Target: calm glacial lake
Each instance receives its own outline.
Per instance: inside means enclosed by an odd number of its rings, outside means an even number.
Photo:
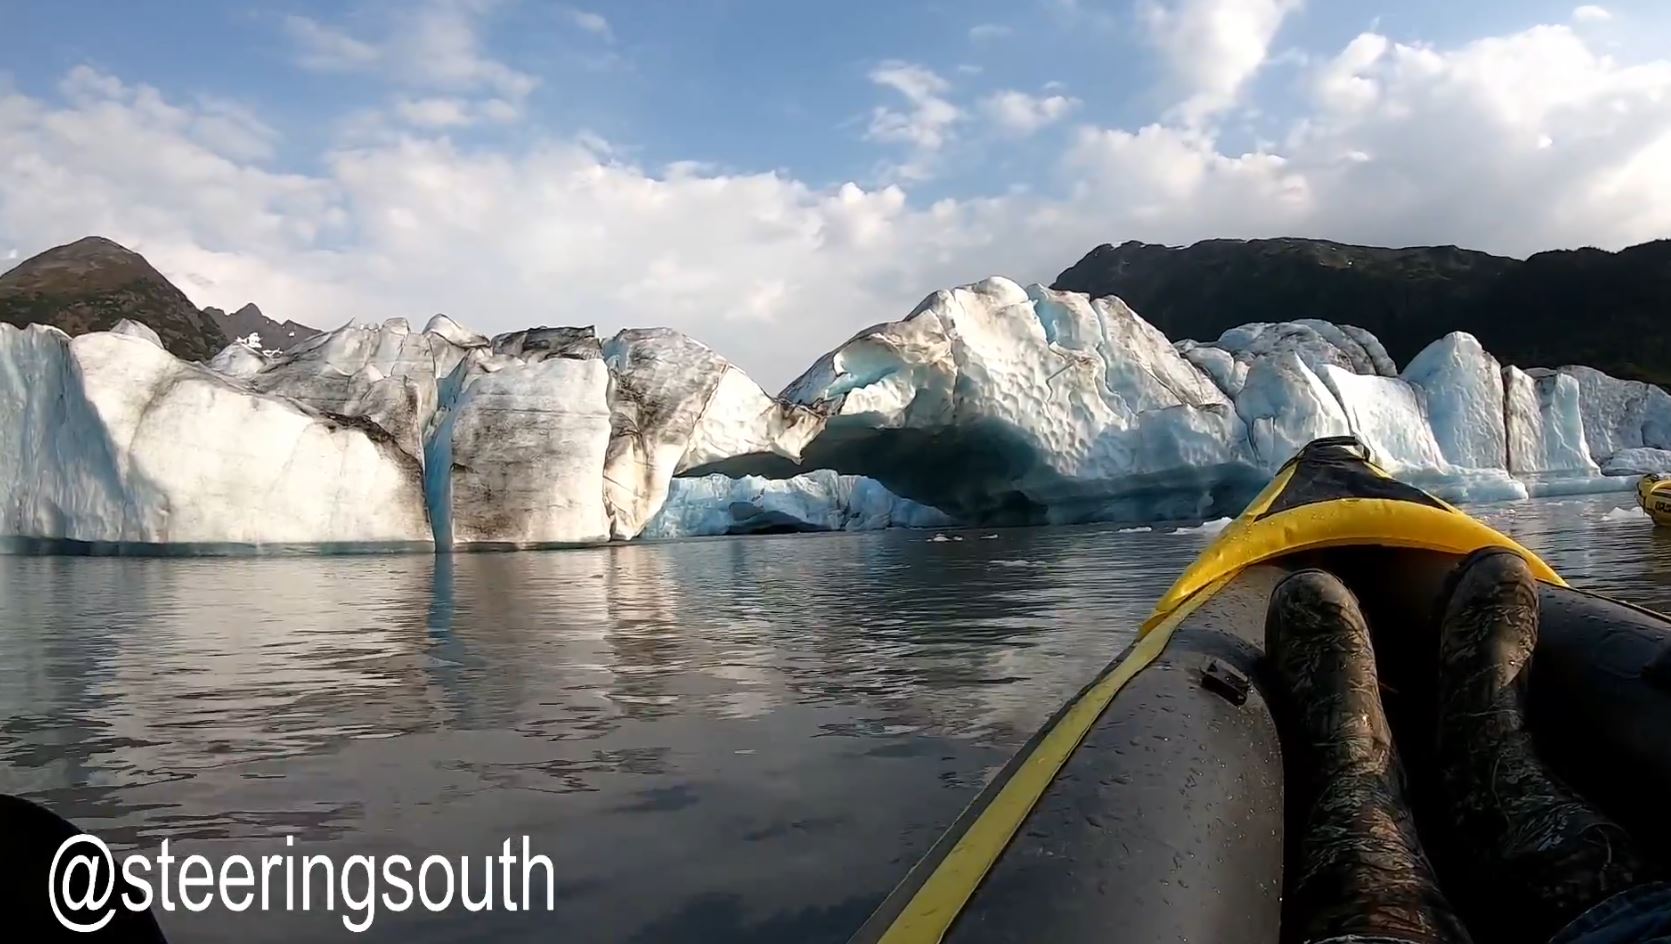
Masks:
[[[1211,535],[1084,528],[964,531],[941,543],[920,532],[757,537],[514,554],[159,559],[0,557],[0,790],[39,799],[124,851],[154,851],[166,837],[175,856],[277,853],[291,833],[299,850],[336,855],[493,855],[506,837],[523,837],[556,863],[557,911],[377,914],[368,933],[350,936],[338,915],[175,913],[162,918],[173,941],[842,941],[1034,728],[1128,642],[1137,621]],[[1671,609],[1671,538],[1640,520],[1604,521],[1608,509],[1634,506],[1629,493],[1474,508],[1545,556],[1572,582],[1654,608]]]

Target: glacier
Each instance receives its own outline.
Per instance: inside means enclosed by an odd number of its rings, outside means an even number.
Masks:
[[[1233,513],[1300,447],[1316,437],[1356,434],[1386,469],[1453,500],[1493,500],[1631,487],[1638,473],[1671,469],[1671,394],[1587,368],[1503,365],[1463,332],[1437,339],[1400,370],[1370,332],[1316,320],[1240,325],[1211,340],[1171,340],[1123,302],[993,278],[931,294],[902,320],[873,325],[823,356],[775,396],[707,345],[667,328],[628,329],[602,339],[589,327],[538,327],[484,337],[439,314],[418,331],[403,320],[347,325],[275,354],[234,341],[204,364],[172,357],[147,327],[131,322],[73,339],[50,327],[0,328],[0,540],[76,541],[92,545],[375,545],[522,548],[753,532],[1085,522],[1210,521]]]
[[[892,527],[920,529],[955,526],[958,522],[937,509],[898,497],[873,479],[820,470],[786,479],[769,479],[757,476],[734,478],[720,474],[672,479],[665,503],[640,534],[647,539],[777,532],[843,531],[874,530]]]
[[[932,295],[903,320],[871,327],[826,356],[785,389],[784,398],[829,413],[827,428],[804,449],[807,464],[876,477],[903,496],[971,521],[1024,524],[1101,520],[1208,519],[1231,513],[1304,443],[1322,436],[1356,434],[1388,470],[1452,500],[1499,500],[1565,492],[1629,487],[1627,481],[1602,475],[1584,431],[1600,425],[1609,444],[1671,446],[1659,400],[1641,386],[1566,367],[1548,381],[1502,366],[1469,335],[1458,332],[1436,340],[1399,373],[1378,340],[1360,329],[1313,321],[1239,326],[1212,341],[1169,341],[1117,298],[1094,299],[996,278]]]
[[[805,448],[805,463],[877,478],[903,497],[939,508],[960,519],[1001,524],[1059,523],[1136,518],[1199,518],[1258,484],[1264,473],[1247,455],[1245,428],[1228,396],[1155,329],[1116,298],[1094,299],[997,278],[932,295],[903,321],[874,326],[829,354],[786,388],[784,398],[828,415],[826,429]]]
[[[769,395],[729,362],[692,339],[661,329],[625,331],[603,342],[588,328],[533,328],[487,339],[439,315],[417,333],[401,318],[370,326],[350,324],[273,355],[235,340],[204,365],[169,356],[149,328],[130,322],[73,339],[49,327],[0,328],[0,541],[68,541],[124,549],[154,545],[427,545],[440,548],[556,546],[635,538],[664,505],[674,475],[737,453],[771,455],[793,465],[803,444],[823,428],[823,417]],[[890,518],[887,498],[849,484],[808,492],[803,505],[823,498],[844,527],[927,515],[901,505]]]
[[[285,398],[258,393],[211,369],[174,358],[149,331],[96,332],[71,338],[55,328],[33,325],[23,330],[0,325],[0,532],[1,537],[75,541],[93,544],[312,544],[327,534],[332,541],[405,544],[429,540],[419,469],[386,432],[370,423],[312,412]]]

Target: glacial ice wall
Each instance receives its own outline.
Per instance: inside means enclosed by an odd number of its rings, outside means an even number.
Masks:
[[[616,539],[634,538],[665,503],[675,474],[740,455],[762,454],[794,459],[824,425],[820,415],[770,397],[742,371],[697,341],[672,330],[659,329],[625,329],[602,346],[602,355],[615,381],[610,395],[613,433],[606,462],[604,489]]]
[[[875,477],[906,498],[937,507],[961,519],[1003,523],[1059,522],[1150,517],[1200,517],[1223,502],[1223,492],[1242,493],[1263,475],[1249,454],[1245,427],[1228,395],[1156,330],[1116,298],[1097,299],[991,278],[975,285],[934,293],[905,320],[870,328],[824,358],[785,390],[783,398],[829,414],[825,431],[806,446],[806,464]]]
[[[149,328],[130,322],[72,340],[54,328],[0,329],[0,539],[70,540],[95,544],[405,544],[527,546],[595,543],[635,537],[665,502],[670,479],[688,468],[743,452],[796,462],[799,448],[822,428],[822,416],[771,397],[728,362],[693,340],[666,330],[626,331],[602,343],[589,328],[536,328],[485,339],[438,315],[419,333],[398,318],[373,327],[350,324],[273,356],[234,342],[203,366],[169,356]]]
[[[935,528],[955,525],[956,521],[937,509],[897,497],[874,479],[819,470],[787,479],[771,479],[755,476],[736,478],[718,474],[672,479],[665,503],[640,533],[645,539],[793,531],[852,531],[890,528]]]
[[[1671,394],[1580,367],[1528,372],[1501,365],[1464,332],[1437,339],[1400,373],[1376,338],[1362,329],[1316,321],[1242,325],[1209,342],[1169,342],[1116,298],[1098,299],[992,279],[932,295],[904,320],[870,328],[826,356],[785,389],[784,398],[829,412],[828,428],[805,449],[808,463],[876,477],[900,494],[971,520],[1037,522],[1114,518],[1210,517],[1235,511],[1257,484],[1312,438],[1350,433],[1364,440],[1387,469],[1451,499],[1484,500],[1630,486],[1601,473],[1671,460]]]
[[[35,325],[22,330],[0,325],[0,536],[106,543],[316,543],[324,537],[347,542],[422,542],[429,538],[418,465],[380,427],[350,418],[318,414],[284,398],[261,394],[201,365],[185,363],[165,351],[150,332],[105,331],[71,338],[55,328]]]
[[[1318,436],[1359,435],[1387,468],[1447,497],[1485,499],[1630,486],[1628,474],[1671,467],[1671,394],[1584,368],[1503,367],[1468,334],[1441,337],[1398,372],[1377,339],[1361,329],[1312,320],[1240,326],[1211,341],[1171,341],[1117,298],[1094,299],[997,278],[933,294],[903,320],[871,327],[823,357],[776,397],[696,340],[666,329],[631,329],[602,340],[586,327],[531,328],[487,339],[437,315],[421,332],[400,321],[346,326],[273,356],[233,343],[203,366],[173,359],[142,324],[71,339],[52,328],[0,329],[0,536],[110,543],[434,543],[438,546],[532,546],[758,530],[1212,518],[1232,513],[1298,448]]]

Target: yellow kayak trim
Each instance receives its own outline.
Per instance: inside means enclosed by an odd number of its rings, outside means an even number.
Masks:
[[[1388,498],[1341,498],[1292,508],[1259,518],[1286,481],[1280,478],[1192,564],[1156,604],[1155,611],[1144,623],[1140,633],[1147,634],[1161,626],[1171,612],[1206,588],[1258,563],[1304,551],[1355,545],[1374,545],[1466,554],[1484,546],[1504,546],[1525,557],[1537,579],[1560,587],[1567,584],[1548,564],[1516,541],[1440,501],[1436,507]]]
[[[1123,661],[1082,695],[1059,719],[938,865],[879,939],[879,944],[940,944],[950,927],[1039,800],[1118,692],[1162,653],[1177,626],[1213,593],[1206,591],[1183,603],[1136,643]],[[1230,580],[1233,574],[1221,578],[1209,589],[1214,592]]]

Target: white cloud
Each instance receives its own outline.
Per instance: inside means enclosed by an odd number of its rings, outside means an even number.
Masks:
[[[430,4],[411,15],[403,14],[404,27],[393,39],[399,74],[413,83],[468,90],[485,89],[504,96],[521,99],[537,85],[535,78],[489,56],[482,50],[478,24],[484,5],[442,0],[431,0]]]
[[[253,261],[285,247],[341,236],[346,217],[330,181],[263,170],[223,138],[200,133],[202,119],[215,113],[200,106],[175,105],[147,86],[129,86],[108,75],[80,66],[64,80],[65,104],[56,107],[16,93],[0,93],[0,137],[9,143],[0,182],[0,231],[32,252],[91,233],[106,234],[135,246],[220,246]]]
[[[1084,217],[1073,221],[1090,238],[1090,229],[1107,227],[1112,220],[1143,234],[1142,238],[1175,244],[1209,236],[1279,235],[1293,232],[1315,214],[1320,203],[1309,181],[1281,155],[1260,151],[1238,155],[1221,154],[1213,137],[1196,131],[1152,124],[1137,131],[1084,128],[1067,158],[1076,174],[1075,203]]]
[[[576,27],[606,39],[613,39],[613,33],[609,21],[601,14],[591,11],[575,8],[568,8],[565,12],[569,19]]]
[[[1604,22],[1609,21],[1613,18],[1611,12],[1603,7],[1595,5],[1583,5],[1574,9],[1572,16],[1574,21],[1582,23]]]
[[[935,157],[950,140],[954,126],[965,117],[963,111],[945,97],[951,87],[949,82],[928,68],[913,63],[890,61],[877,66],[869,74],[870,81],[902,95],[910,107],[906,111],[880,105],[873,109],[865,137],[870,140],[908,145],[910,152],[907,160],[892,169],[902,180],[921,180],[932,176]]]
[[[1629,64],[1598,53],[1568,26],[1546,26],[1450,48],[1398,43],[1373,34],[1319,60],[1300,119],[1275,142],[1241,153],[1208,128],[1179,123],[1079,130],[1060,167],[1045,169],[1030,191],[921,203],[902,187],[814,186],[780,173],[730,173],[690,162],[646,170],[595,136],[526,136],[501,151],[469,146],[443,122],[403,126],[324,150],[303,174],[268,168],[274,136],[234,103],[177,99],[90,69],[74,69],[47,98],[0,87],[0,243],[28,254],[93,232],[142,251],[199,303],[232,307],[254,298],[271,314],[325,325],[399,315],[420,320],[439,310],[490,333],[534,323],[594,323],[605,333],[629,325],[667,324],[709,342],[770,385],[783,382],[862,325],[903,316],[927,291],[996,273],[1047,281],[1096,243],[1131,238],[1177,243],[1213,236],[1309,235],[1379,244],[1454,243],[1507,254],[1586,244],[1618,248],[1671,230],[1671,59]],[[915,153],[945,149],[956,126],[951,86],[928,69],[894,62],[873,77],[908,104],[875,132]],[[470,96],[412,93],[413,106],[428,99]]]
[[[1301,7],[1302,0],[1139,0],[1138,13],[1152,43],[1161,53],[1181,91],[1180,116],[1188,123],[1199,123],[1233,104],[1244,85],[1266,62],[1271,44],[1286,17]]]
[[[438,128],[461,126],[473,123],[467,103],[461,99],[448,97],[432,97],[420,99],[405,99],[396,103],[395,111],[401,118],[409,123],[425,127]]]
[[[1372,33],[1364,33],[1353,39],[1342,52],[1320,69],[1316,77],[1314,89],[1316,96],[1325,107],[1337,111],[1354,111],[1375,105],[1381,93],[1381,80],[1369,72],[1390,49],[1390,42],[1386,37]]]
[[[269,173],[191,136],[201,106],[168,102],[90,70],[75,77],[79,100],[55,103],[0,90],[0,135],[9,145],[0,163],[0,246],[16,244],[27,254],[95,232],[140,250],[198,303],[232,308],[254,298],[272,314],[331,327],[352,317],[424,319],[441,310],[480,330],[499,331],[531,323],[595,323],[605,332],[636,325],[669,324],[715,345],[770,384],[785,382],[812,360],[811,348],[837,345],[860,323],[898,317],[933,286],[956,278],[988,230],[955,226],[934,211],[913,209],[900,188],[815,187],[775,173],[729,174],[683,164],[658,174],[612,157],[604,141],[545,139],[509,153],[476,150],[419,129],[327,151],[315,175]]]
[[[1671,177],[1654,168],[1671,165],[1671,60],[1627,66],[1595,51],[1566,26],[1542,26],[1446,49],[1361,35],[1319,72],[1314,107],[1280,144],[1244,154],[1225,152],[1211,132],[1156,125],[1134,132],[1112,129],[1086,131],[1073,151],[1076,209],[1062,224],[1072,230],[1080,216],[1108,221],[1102,227],[1162,241],[1179,242],[1210,236],[1311,235],[1382,245],[1453,243],[1499,253],[1522,254],[1549,248],[1590,244],[1614,248],[1663,236],[1671,227]]]
[[[434,96],[421,98],[403,98],[396,101],[393,107],[394,113],[405,123],[423,128],[438,129],[473,126],[484,122],[499,123],[512,121],[520,117],[520,109],[514,103],[501,99],[476,100],[444,96]]]
[[[273,155],[277,132],[240,104],[218,97],[200,96],[192,107],[183,107],[168,102],[156,88],[144,84],[131,86],[113,76],[85,66],[79,66],[70,70],[57,87],[66,100],[90,109],[115,107],[125,109],[135,120],[160,133],[175,135],[225,159],[252,162],[264,161]]]
[[[1078,99],[1060,95],[1036,96],[1013,90],[1003,90],[981,100],[980,109],[1002,133],[1013,136],[1027,136],[1063,118],[1081,104]]]
[[[299,63],[307,68],[323,71],[348,71],[372,67],[381,57],[379,49],[371,44],[356,39],[343,32],[326,26],[311,18],[298,15],[289,15],[283,21],[285,30],[296,44]]]
[[[383,36],[371,40],[355,37],[338,29],[298,15],[285,18],[285,29],[297,46],[298,64],[313,70],[343,72],[374,72],[401,86],[468,92],[486,92],[515,101],[526,97],[537,85],[536,78],[484,53],[481,34],[482,20],[494,5],[480,0],[425,0],[400,9]]]
[[[1540,26],[1510,36],[1484,39],[1447,51],[1423,45],[1354,42],[1361,55],[1354,72],[1374,93],[1374,109],[1330,102],[1292,137],[1286,150],[1308,163],[1307,175],[1317,186],[1330,188],[1333,212],[1365,216],[1355,230],[1383,240],[1427,228],[1443,241],[1522,251],[1593,240],[1611,245],[1661,236],[1671,223],[1671,177],[1645,170],[1653,159],[1671,160],[1671,60],[1628,67],[1596,52],[1566,26]],[[1342,168],[1329,162],[1350,150],[1370,158]]]
[[[1006,24],[988,23],[982,23],[971,27],[968,31],[968,36],[971,42],[982,43],[1006,38],[1014,34],[1014,29]]]

